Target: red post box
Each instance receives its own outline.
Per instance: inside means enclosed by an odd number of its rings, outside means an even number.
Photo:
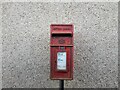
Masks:
[[[51,28],[50,37],[51,37],[50,40],[50,78],[54,80],[72,80],[73,78],[73,25],[71,24],[53,24],[49,27]]]

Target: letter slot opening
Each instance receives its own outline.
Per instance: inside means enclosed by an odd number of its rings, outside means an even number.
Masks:
[[[72,34],[52,34],[52,37],[72,37]]]

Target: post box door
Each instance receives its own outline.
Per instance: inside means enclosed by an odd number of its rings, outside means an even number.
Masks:
[[[51,64],[52,65],[51,68],[53,69],[51,73],[52,75],[51,76],[55,78],[53,79],[59,79],[57,78],[61,79],[66,79],[71,78],[72,80],[72,72],[73,74],[72,69],[74,67],[69,67],[74,65],[71,64],[73,64],[72,61],[72,48],[68,47],[65,47],[65,50],[61,51],[63,50],[58,50],[61,48],[59,47],[53,47],[51,51],[52,55],[51,53],[51,59],[52,57],[51,61],[52,59]],[[61,55],[59,56],[58,54],[63,54],[62,59],[65,59],[61,62],[59,62],[58,59],[61,58]],[[62,74],[62,78],[61,77]],[[58,66],[59,65],[61,66]]]

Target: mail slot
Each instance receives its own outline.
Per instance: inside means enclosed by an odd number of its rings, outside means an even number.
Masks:
[[[50,29],[51,29],[50,32],[50,78],[54,80],[72,80],[73,78],[73,25],[71,24],[51,24]]]

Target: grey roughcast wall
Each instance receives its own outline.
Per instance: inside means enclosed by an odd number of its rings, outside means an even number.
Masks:
[[[74,80],[70,81],[65,81],[65,88],[75,88],[73,87],[80,88],[113,88],[118,87],[118,29],[118,3],[106,2],[97,3],[93,2],[65,3],[53,3],[31,2],[6,2],[2,4],[2,61],[2,87],[5,88],[15,88],[13,87],[20,88],[55,88],[59,87],[59,81],[54,81],[49,79],[50,69],[50,50],[49,46],[50,38],[50,24],[74,24],[74,49],[75,47],[74,54]]]

